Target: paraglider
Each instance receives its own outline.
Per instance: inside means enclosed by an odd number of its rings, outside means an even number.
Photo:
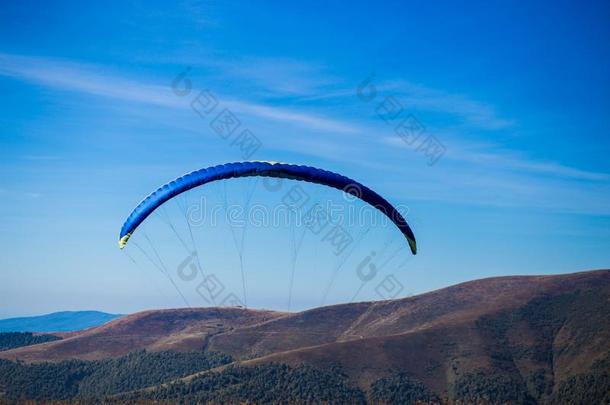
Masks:
[[[390,219],[405,237],[412,253],[416,255],[417,249],[415,237],[411,229],[404,218],[396,208],[385,199],[374,191],[358,182],[340,174],[321,169],[308,166],[274,162],[256,161],[223,164],[194,171],[176,179],[162,186],[147,197],[133,210],[121,228],[119,239],[119,247],[123,249],[134,232],[143,221],[160,206],[174,197],[194,188],[216,181],[234,178],[257,176],[283,178],[313,183],[331,187],[352,195],[377,209]]]

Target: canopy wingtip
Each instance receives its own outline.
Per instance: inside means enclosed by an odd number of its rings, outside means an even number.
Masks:
[[[127,233],[127,234],[120,238],[118,244],[120,249],[122,250],[126,245],[131,235],[131,233]]]
[[[410,248],[413,255],[416,255],[417,253],[417,245],[415,240],[407,237],[407,240]]]

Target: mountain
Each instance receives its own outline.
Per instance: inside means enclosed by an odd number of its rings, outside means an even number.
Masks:
[[[188,402],[217,403],[231,402],[280,403],[293,398],[297,402],[370,403],[510,403],[529,404],[580,403],[595,404],[610,400],[610,269],[562,275],[498,277],[468,282],[420,295],[396,300],[335,305],[295,313],[229,308],[209,308],[148,311],[127,316],[99,327],[66,335],[60,340],[0,352],[0,358],[26,361],[18,367],[53,367],[44,361],[51,361],[63,370],[69,359],[106,362],[111,358],[120,363],[133,350],[146,350],[142,362],[155,353],[185,353],[224,356],[205,360],[210,366],[191,373],[203,359],[181,360],[179,371],[145,380],[152,384],[129,385],[130,390],[96,391],[118,396],[121,401],[184,399]],[[73,392],[91,392],[92,387],[84,383]],[[5,362],[3,367],[17,367],[13,362]],[[35,372],[20,369],[19,376]],[[88,375],[80,369],[75,375]],[[10,392],[10,381],[4,384]]]
[[[286,314],[280,312],[249,310],[238,308],[190,308],[146,311],[122,317],[95,328],[64,334],[62,340],[42,345],[29,346],[7,351],[1,353],[4,358],[33,362],[44,361],[57,361],[69,359],[97,360],[125,355],[132,351],[143,350],[159,352],[168,350],[185,352],[202,350],[211,336],[241,327],[261,323]]]
[[[0,332],[67,332],[74,331],[99,326],[124,315],[112,314],[96,311],[64,311],[38,316],[12,318],[0,320]]]

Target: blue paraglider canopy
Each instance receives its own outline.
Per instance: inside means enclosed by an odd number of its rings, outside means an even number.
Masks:
[[[374,191],[358,182],[342,175],[332,172],[308,166],[271,162],[262,162],[235,162],[206,168],[189,173],[162,186],[147,197],[137,206],[129,216],[122,227],[119,238],[119,247],[123,249],[133,233],[144,220],[160,206],[177,195],[199,186],[219,180],[255,176],[283,178],[309,182],[327,186],[344,191],[358,198],[379,210],[391,220],[406,238],[412,253],[416,254],[417,250],[415,236],[404,218],[394,206]]]

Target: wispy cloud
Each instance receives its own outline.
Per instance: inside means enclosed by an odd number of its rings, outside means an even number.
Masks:
[[[514,151],[507,150],[498,145],[487,143],[459,141],[454,138],[445,141],[447,149],[445,158],[457,161],[470,163],[487,169],[528,172],[539,175],[549,175],[569,179],[576,179],[598,181],[610,181],[610,174],[579,169],[554,162],[542,162],[527,158]],[[386,144],[410,149],[398,136],[390,136],[383,139]]]
[[[186,104],[170,93],[168,85],[152,84],[109,73],[102,67],[62,60],[0,53],[0,74],[56,88],[127,101],[173,108],[184,108]],[[328,98],[355,98],[355,88],[338,89],[330,85],[337,82],[319,65],[290,60],[267,58],[245,58],[234,63],[222,59],[205,60],[206,66],[212,66],[226,76],[238,78],[247,87],[253,82],[261,91],[284,97],[299,96],[301,100],[312,101]],[[499,129],[509,127],[513,121],[500,118],[492,107],[459,94],[453,94],[400,80],[380,82],[376,85],[379,91],[394,94],[405,108],[436,111],[457,116],[474,127],[488,129]],[[236,109],[264,118],[318,130],[353,133],[362,131],[354,123],[313,114],[241,99],[227,97],[227,101]]]
[[[104,74],[97,69],[89,65],[43,58],[24,56],[0,54],[0,74],[64,90],[74,91],[93,95],[135,102],[152,104],[169,107],[177,107],[181,104],[167,95],[167,88],[163,86],[145,84],[115,76]]]
[[[285,97],[297,96],[301,97],[310,96],[327,91],[329,87],[336,83],[338,79],[329,74],[325,66],[315,63],[311,63],[285,58],[243,57],[239,59],[208,59],[200,62],[208,67],[212,67],[222,76],[238,80],[242,83],[254,85],[263,95]]]
[[[0,194],[11,198],[18,199],[37,199],[43,196],[43,194],[38,192],[30,191],[15,190],[11,190],[3,188],[0,188]]]
[[[177,50],[170,54],[147,56],[143,59],[139,59],[146,63],[155,64],[191,66],[194,71],[205,72],[206,77],[216,82],[220,82],[228,84],[235,83],[250,94],[266,98],[297,98],[302,100],[315,99],[321,99],[330,94],[335,94],[338,87],[352,85],[347,84],[324,63],[308,61],[284,57],[241,55],[228,55],[224,52],[220,52],[207,49],[200,49],[196,52]]]
[[[180,99],[172,94],[168,85],[151,84],[129,79],[116,75],[105,74],[99,67],[89,65],[44,58],[4,54],[0,54],[0,74],[60,89],[126,101],[175,108],[186,108],[186,104]],[[227,97],[222,100],[234,109],[263,118],[278,121],[316,130],[330,131],[346,133],[353,133],[358,131],[357,127],[342,121],[331,119],[314,114],[266,105],[242,100],[232,99]]]
[[[30,161],[51,161],[60,160],[61,158],[60,156],[52,155],[25,155],[21,157],[23,158],[22,159]]]
[[[546,206],[569,211],[577,208],[584,212],[607,213],[603,208],[607,203],[608,174],[576,168],[556,162],[536,160],[519,151],[507,149],[498,144],[469,141],[458,133],[440,137],[447,148],[446,157],[433,169],[428,169],[416,177],[427,180],[419,184],[410,181],[408,192],[409,198],[456,200],[472,203],[526,206]],[[318,115],[305,110],[266,104],[232,96],[222,96],[221,102],[236,113],[259,118],[256,124],[266,136],[265,141],[270,151],[281,151],[311,156],[346,164],[371,173],[385,172],[396,175],[426,168],[424,158],[414,153],[409,155],[405,144],[381,121],[352,120]],[[129,102],[183,110],[189,108],[188,103],[173,94],[169,84],[163,85],[129,79],[121,75],[112,74],[100,67],[52,59],[0,54],[0,74],[54,88]],[[397,82],[380,84],[378,89],[390,92],[394,89],[404,107],[436,110],[462,117],[468,125],[479,128],[496,129],[510,127],[511,121],[500,118],[493,108],[465,97]],[[29,160],[50,160],[56,157],[31,155],[22,157]],[[293,136],[286,137],[286,123],[302,129],[292,131]],[[336,97],[354,97],[354,90],[335,93]],[[381,131],[386,131],[387,136],[367,136]],[[577,187],[579,197],[569,192]],[[290,93],[295,89],[286,89]]]
[[[502,118],[493,106],[459,93],[453,93],[402,80],[375,80],[370,81],[376,89],[379,102],[390,95],[405,109],[420,111],[429,111],[448,115],[457,118],[474,129],[495,130],[508,128],[515,124],[513,120]],[[326,89],[310,96],[305,96],[302,100],[311,101],[316,101],[332,99],[340,99],[355,98],[357,86],[361,83],[355,83],[354,88]]]
[[[380,84],[380,88],[396,93],[398,98],[406,107],[424,110],[427,110],[451,114],[461,118],[467,123],[478,128],[493,130],[507,128],[513,125],[513,121],[500,117],[493,106],[473,99],[465,95],[457,93],[451,93],[402,80],[397,80],[393,81],[387,81]]]
[[[484,164],[498,168],[526,171],[541,174],[546,174],[559,177],[598,181],[606,181],[610,179],[610,175],[604,173],[588,171],[579,169],[553,162],[540,162],[526,159],[520,157],[513,152],[505,152],[501,153],[495,152],[482,152],[454,149],[447,153],[448,157],[455,160],[466,161],[471,163]]]
[[[309,129],[343,133],[352,133],[363,132],[357,126],[340,120],[334,120],[300,112],[292,111],[288,109],[273,107],[234,100],[228,100],[224,103],[234,111],[238,111],[278,121],[297,123]]]
[[[591,184],[583,181],[539,177],[521,173],[492,171],[486,172],[478,168],[467,169],[454,165],[443,167],[437,167],[433,170],[422,172],[411,178],[408,185],[390,180],[386,185],[387,190],[399,190],[400,194],[394,197],[398,200],[412,200],[433,201],[493,207],[525,208],[529,210],[542,210],[546,212],[610,216],[609,183]]]

